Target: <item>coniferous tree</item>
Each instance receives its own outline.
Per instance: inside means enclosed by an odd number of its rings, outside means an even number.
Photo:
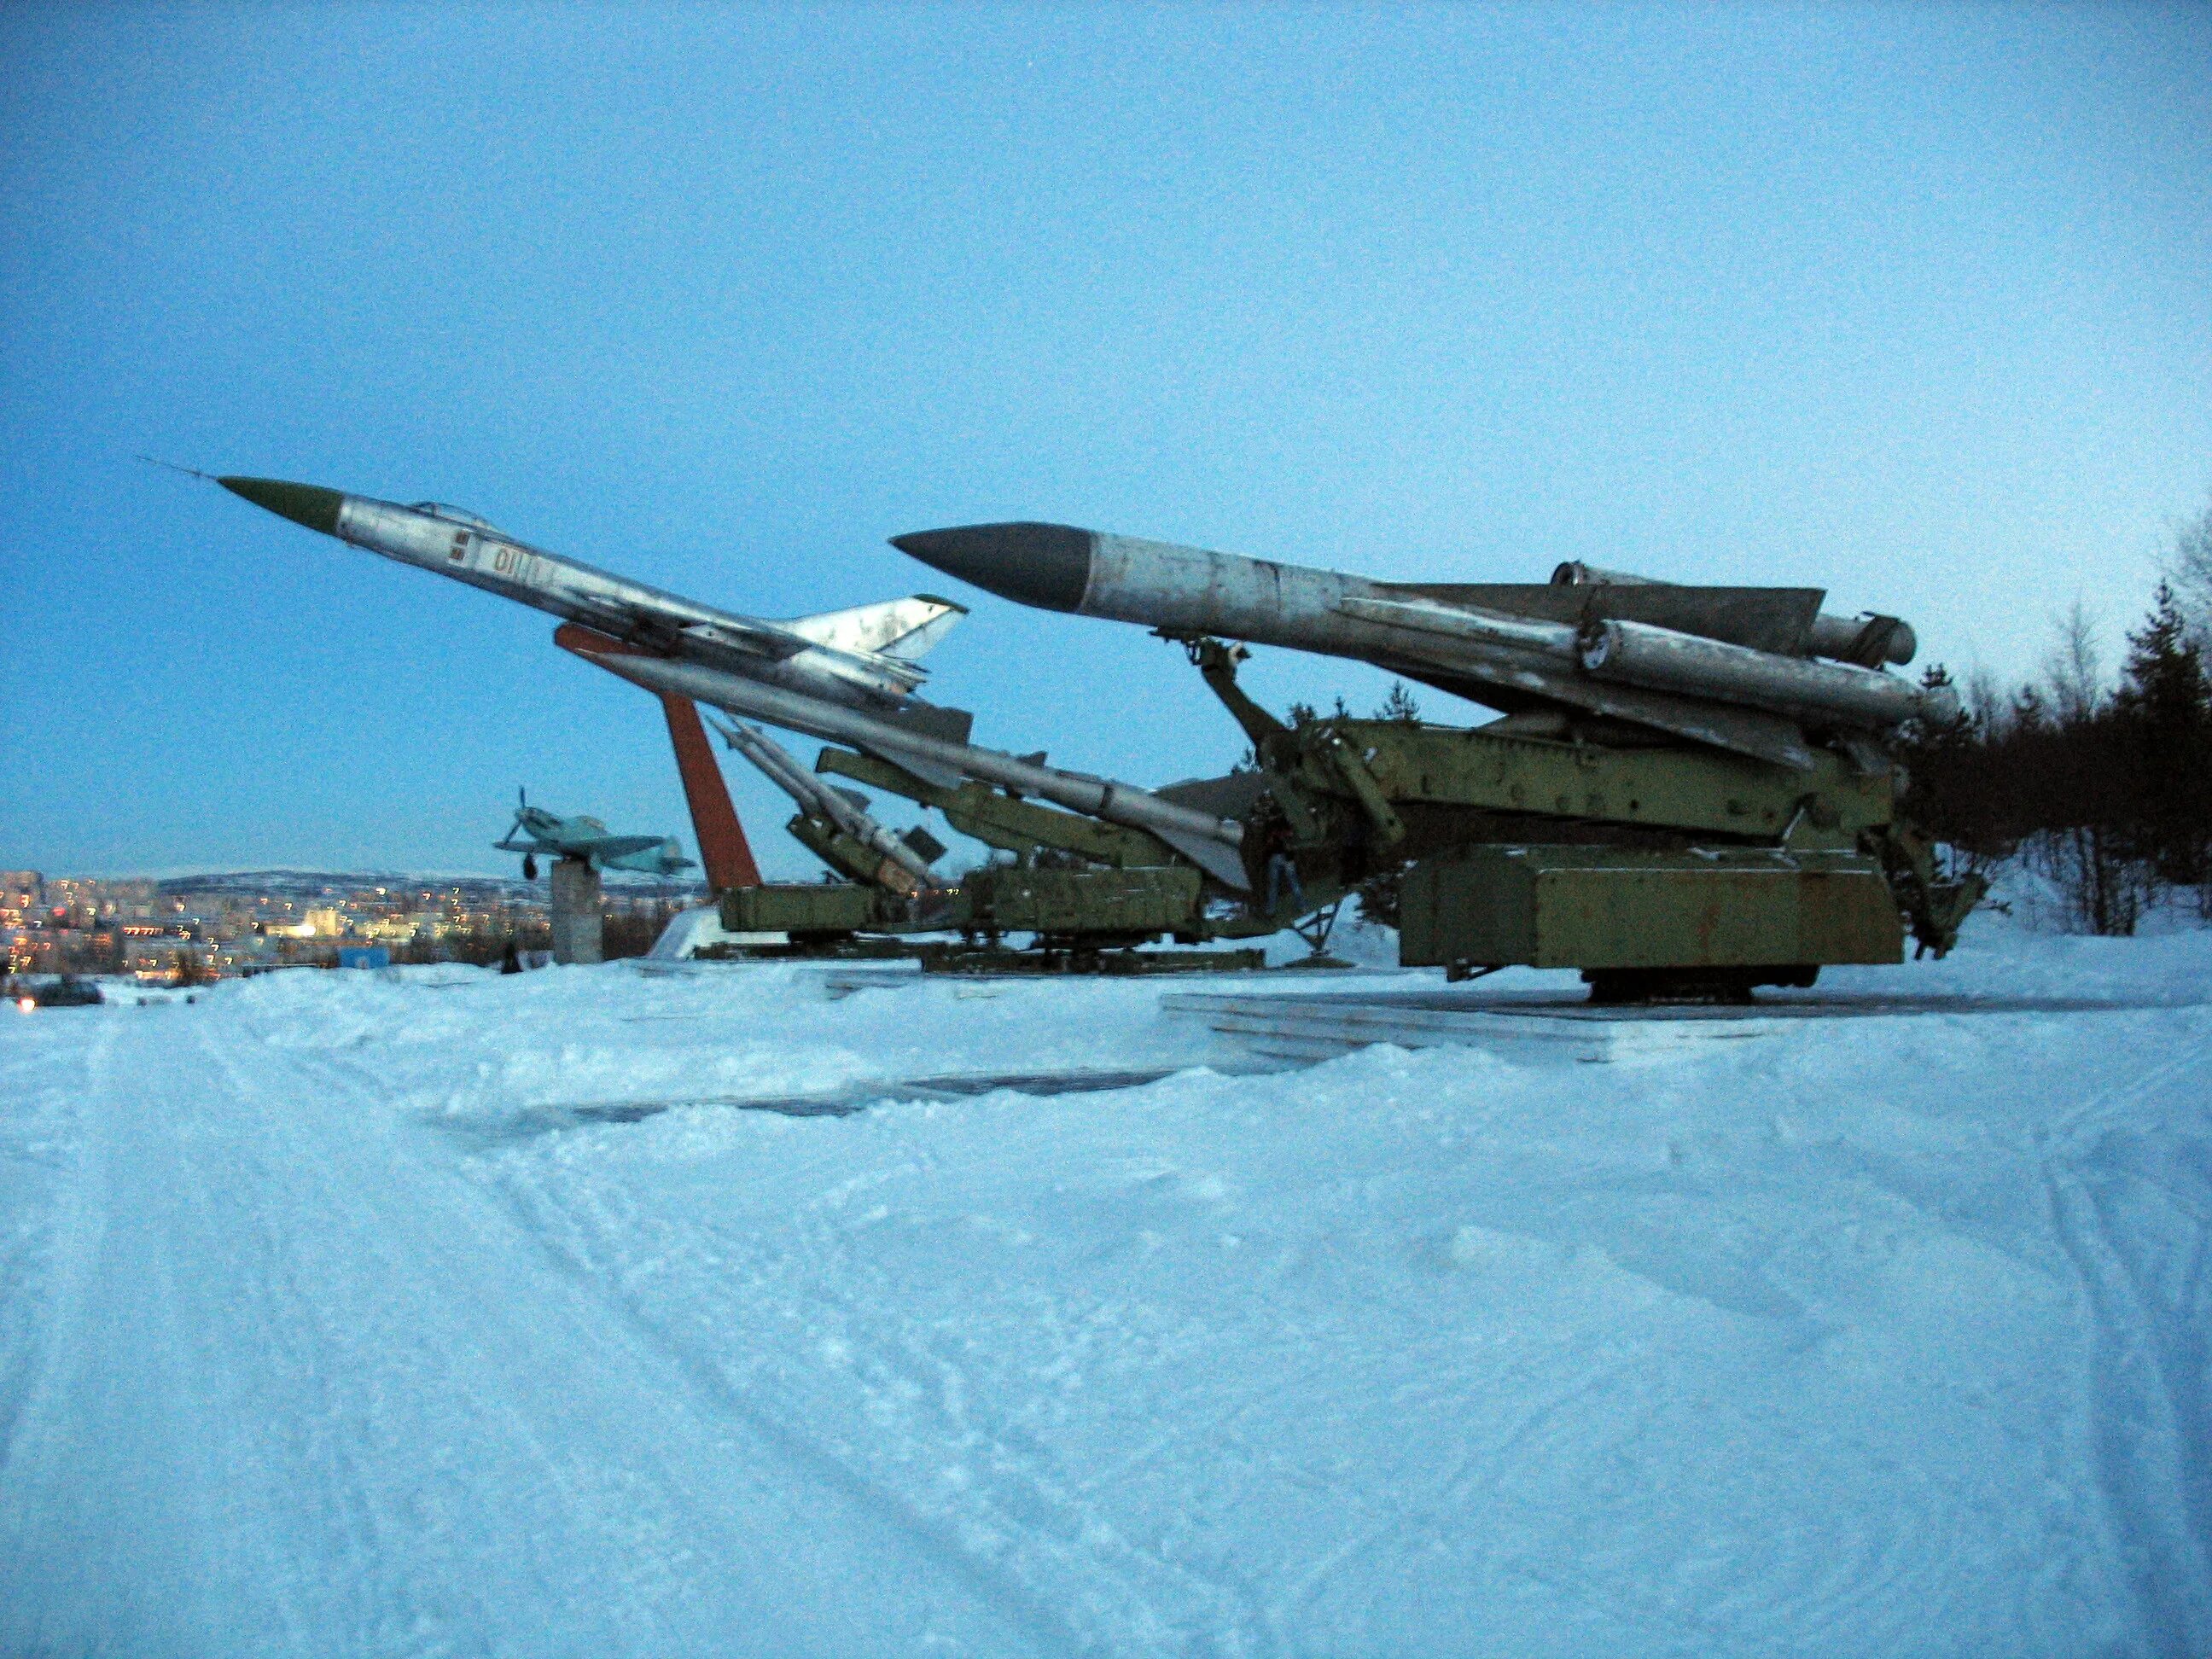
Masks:
[[[2175,526],[2172,547],[2166,565],[2170,585],[2189,634],[2202,652],[2212,651],[2212,504],[2209,504],[2198,515]]]
[[[1905,777],[1900,808],[1917,827],[1954,848],[1968,867],[1979,868],[2011,851],[2014,841],[2000,815],[2001,793],[1990,787],[1988,772],[1990,745],[1984,719],[1971,708],[1962,706],[1948,720],[1918,719],[1907,723],[1898,734],[1897,749]],[[1921,683],[1930,692],[1951,686],[1954,679],[1944,665],[1936,662],[1925,670]]]
[[[2212,872],[2212,685],[2208,685],[2202,648],[2191,634],[2172,586],[2161,581],[2143,627],[2128,635],[2130,649],[2114,707],[2130,775],[2130,826],[2136,852],[2168,883],[2201,890]]]
[[[1418,723],[1420,718],[1420,709],[1418,702],[1402,681],[1394,680],[1386,698],[1377,708],[1374,718],[1381,720]]]

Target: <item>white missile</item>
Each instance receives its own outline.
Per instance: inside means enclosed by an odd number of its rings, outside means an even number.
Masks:
[[[1859,726],[1887,727],[1919,714],[1948,719],[1958,711],[1956,695],[1947,687],[1930,691],[1900,678],[1845,664],[1786,657],[1627,620],[1590,623],[1577,642],[1580,665],[1593,676],[1656,690],[1778,709],[1814,720],[1842,719]]]
[[[878,877],[883,884],[909,894],[939,885],[928,860],[899,835],[868,814],[862,799],[805,770],[787,750],[757,729],[738,722],[715,725],[731,747],[738,750],[767,778],[790,796],[805,814],[827,823],[886,862]]]
[[[1056,525],[1012,522],[895,536],[892,544],[940,570],[1024,605],[1140,623],[1173,636],[1215,635],[1361,659],[1508,711],[1548,705],[1625,720],[1797,768],[1814,763],[1805,729],[1881,730],[1914,714],[1942,712],[1918,687],[1879,672],[1874,663],[1911,655],[1911,630],[1892,617],[1842,618],[1820,614],[1821,590],[1688,586],[1653,582],[1587,566],[1566,566],[1547,584],[1403,584]],[[1614,622],[1722,647],[1715,653],[1664,648],[1668,641],[1643,637],[1586,654],[1583,641],[1590,627]],[[1815,652],[1856,658],[1860,668],[1813,661]]]

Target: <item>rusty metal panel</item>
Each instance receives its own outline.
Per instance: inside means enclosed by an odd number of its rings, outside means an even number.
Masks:
[[[1801,943],[1814,954],[1801,955],[1801,962],[1895,963],[1903,960],[1904,921],[1894,894],[1872,860],[1859,870],[1808,871],[1799,893]]]
[[[1407,965],[1434,965],[1462,961],[1486,964],[1526,963],[1534,960],[1535,912],[1528,864],[1503,858],[1503,849],[1481,848],[1463,856],[1423,860],[1413,866],[1401,880],[1400,960]]]
[[[1632,868],[1543,869],[1534,879],[1535,944],[1532,961],[1543,968],[1709,966],[1799,962],[1797,876],[1790,872]]]

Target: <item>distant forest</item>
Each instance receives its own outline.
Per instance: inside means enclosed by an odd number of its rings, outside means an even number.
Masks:
[[[2212,507],[2176,529],[2160,581],[2139,625],[2126,634],[2124,653],[2112,673],[2080,603],[2060,620],[2039,678],[2008,689],[1978,673],[1960,686],[1962,710],[1951,723],[1906,728],[1900,750],[1909,775],[1903,811],[1968,866],[1986,869],[2013,860],[2050,882],[2075,929],[2103,934],[2130,934],[2151,908],[2174,902],[2212,921],[2212,684],[2206,670],[2212,647]],[[1929,685],[1954,683],[1940,663],[1923,675]]]

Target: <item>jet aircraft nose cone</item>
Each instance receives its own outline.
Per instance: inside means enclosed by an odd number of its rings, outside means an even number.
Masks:
[[[320,487],[279,480],[240,476],[222,476],[216,479],[222,486],[256,505],[321,533],[336,536],[340,509],[344,499],[343,493]]]
[[[1072,612],[1079,608],[1089,581],[1095,538],[1092,532],[1066,526],[1030,521],[957,527],[908,533],[891,538],[892,545],[937,569],[1010,599],[1042,608]]]

